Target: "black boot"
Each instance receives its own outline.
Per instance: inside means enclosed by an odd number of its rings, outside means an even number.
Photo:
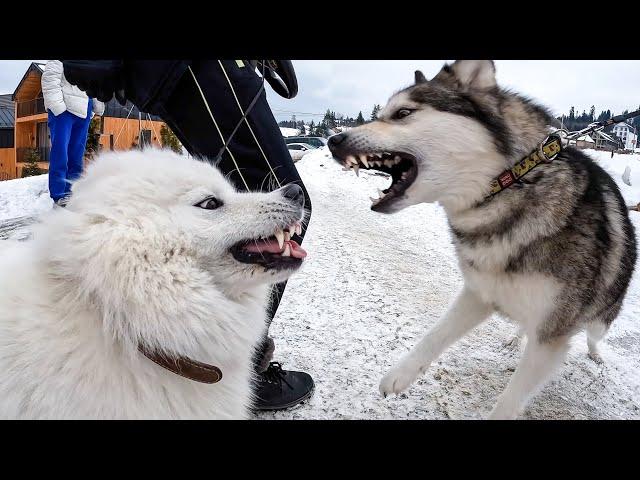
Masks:
[[[255,392],[256,400],[253,406],[254,410],[280,410],[288,408],[298,404],[309,398],[313,392],[314,384],[313,380],[309,374],[303,372],[283,370],[278,362],[270,362],[269,367],[263,372],[259,374],[255,386]]]

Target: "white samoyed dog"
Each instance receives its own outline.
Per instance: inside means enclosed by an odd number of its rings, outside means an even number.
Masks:
[[[302,263],[306,253],[290,236],[299,231],[305,215],[302,189],[292,184],[268,193],[239,193],[214,166],[166,151],[153,150],[106,153],[97,158],[73,187],[73,194],[66,208],[55,208],[34,227],[33,239],[23,242],[4,241],[0,253],[0,417],[11,419],[184,419],[188,418],[229,419],[246,418],[251,404],[252,354],[265,329],[265,314],[270,285],[287,279]]]

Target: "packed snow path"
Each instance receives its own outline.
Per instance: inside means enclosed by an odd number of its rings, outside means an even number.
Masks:
[[[521,349],[505,346],[517,329],[496,315],[445,352],[418,381],[403,394],[384,399],[378,392],[378,383],[391,365],[414,345],[447,308],[462,284],[444,214],[437,205],[418,205],[392,216],[370,212],[368,196],[375,196],[376,187],[385,188],[390,181],[361,170],[359,179],[351,172],[343,172],[324,149],[310,153],[296,164],[313,200],[313,217],[303,246],[310,252],[301,271],[291,280],[270,331],[276,342],[276,358],[285,368],[309,371],[317,385],[312,399],[287,411],[257,414],[261,419],[477,419],[485,417],[506,385],[520,358]],[[640,273],[636,271],[621,313],[600,348],[605,364],[598,365],[588,359],[584,333],[576,336],[566,362],[543,391],[533,399],[522,418],[547,419],[640,419]],[[44,176],[0,183],[0,220],[34,215],[51,209]],[[629,205],[640,203],[640,156],[617,156],[611,161],[607,152],[592,152],[612,174],[621,187]],[[25,238],[25,221],[4,221],[6,236]],[[621,175],[629,164],[631,186],[623,185]],[[640,230],[640,212],[630,212],[637,234]]]

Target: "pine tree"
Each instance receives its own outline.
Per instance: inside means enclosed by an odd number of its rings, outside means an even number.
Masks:
[[[365,120],[363,116],[361,111],[360,111],[357,118],[356,119],[355,124],[358,125],[363,125],[365,122]]]
[[[179,154],[182,154],[182,146],[178,139],[175,135],[170,128],[163,124],[160,129],[161,143],[163,148],[169,148],[173,151]]]
[[[99,151],[101,147],[99,142],[101,126],[101,122],[100,117],[94,116],[90,122],[87,138],[85,149],[85,155],[90,158],[94,155]]]
[[[38,164],[41,160],[38,150],[36,148],[32,148],[28,150],[25,158],[26,164],[22,170],[22,178],[32,176],[39,175],[43,173]]]
[[[370,120],[373,121],[377,119],[378,117],[378,113],[380,112],[381,108],[381,106],[377,104],[374,106],[372,111]]]
[[[592,105],[591,109],[590,110],[590,116],[592,123],[595,119],[595,106]]]

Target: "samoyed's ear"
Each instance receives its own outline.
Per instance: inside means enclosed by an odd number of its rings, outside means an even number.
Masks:
[[[493,61],[489,60],[459,60],[451,64],[445,64],[439,73],[434,77],[434,81],[443,83],[452,84],[463,90],[472,89],[488,89],[496,86],[495,69],[495,65]]]

